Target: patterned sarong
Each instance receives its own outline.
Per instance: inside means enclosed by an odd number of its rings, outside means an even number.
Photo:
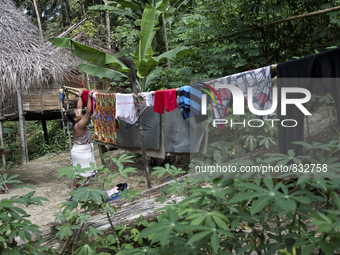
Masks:
[[[218,84],[228,84],[233,85],[237,87],[242,91],[245,98],[247,100],[249,96],[252,96],[254,108],[258,110],[266,110],[271,108],[272,104],[272,90],[271,75],[270,70],[271,66],[267,66],[254,70],[241,73],[235,74],[214,80],[210,81],[210,85],[214,87]],[[226,113],[231,97],[231,92],[227,89],[221,88],[216,90],[220,97],[222,102],[222,106],[214,93],[213,94],[216,100],[216,105],[212,102],[213,115],[213,119],[222,119],[225,117]],[[256,116],[264,120],[276,114],[272,114],[269,116]],[[252,87],[253,95],[248,95],[248,87]],[[218,127],[219,129],[224,128],[225,124],[219,124]]]
[[[98,93],[96,96],[96,108],[94,116],[94,139],[101,142],[106,143],[116,144],[116,129],[119,128],[118,122],[115,118],[115,95],[113,92],[112,94]]]

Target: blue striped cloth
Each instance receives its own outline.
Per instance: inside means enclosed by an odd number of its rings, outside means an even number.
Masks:
[[[179,101],[178,106],[179,108],[183,108],[183,115],[184,119],[197,115],[201,115],[201,102],[202,92],[201,88],[203,88],[202,84],[198,83],[198,84],[188,86],[188,85],[180,87],[179,90]]]

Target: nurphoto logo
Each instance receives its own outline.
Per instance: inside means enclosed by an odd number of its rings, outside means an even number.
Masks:
[[[244,95],[241,89],[233,85],[227,84],[216,84],[214,88],[206,84],[202,84],[209,88],[216,96],[219,102],[216,102],[215,98],[212,93],[205,89],[201,89],[207,93],[207,94],[202,94],[201,101],[201,115],[207,115],[207,95],[211,97],[216,106],[219,103],[222,105],[222,101],[219,95],[215,89],[225,89],[229,89],[233,97],[233,115],[244,115],[245,108],[244,105]],[[281,113],[284,117],[286,114],[286,107],[288,104],[292,104],[296,106],[304,115],[313,115],[302,105],[308,102],[311,98],[311,94],[309,90],[303,88],[293,87],[281,87],[281,107],[282,111]],[[273,98],[272,105],[270,109],[262,110],[256,109],[253,105],[253,100],[252,96],[248,96],[247,104],[250,111],[254,114],[258,116],[262,116],[269,115],[275,112],[278,102],[278,98],[277,87],[273,87]],[[285,127],[294,127],[297,125],[297,121],[292,119],[288,119],[281,121],[281,125]],[[265,124],[262,120],[257,119],[248,121],[248,126],[253,127],[261,127]],[[300,93],[305,95],[305,98],[291,99],[287,98],[287,93]],[[217,124],[227,124],[229,120],[223,119],[213,119],[213,125],[215,128]],[[231,119],[231,128],[233,124],[243,124],[245,127],[246,121],[241,122],[234,122]],[[248,87],[247,90],[248,95],[253,95],[252,87]],[[267,119],[267,121],[271,121],[273,126],[274,121],[280,121],[277,119]],[[294,122],[294,125],[288,125],[284,123],[289,122]],[[251,125],[250,123],[256,121],[259,125]]]

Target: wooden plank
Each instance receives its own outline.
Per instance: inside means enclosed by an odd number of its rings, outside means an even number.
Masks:
[[[10,149],[1,149],[0,147],[0,155],[9,154],[10,154]],[[3,164],[6,165],[6,163]]]

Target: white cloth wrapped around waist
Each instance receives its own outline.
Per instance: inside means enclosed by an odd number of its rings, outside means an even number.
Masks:
[[[73,166],[77,167],[78,162],[80,164],[82,169],[91,167],[90,162],[94,163],[96,168],[96,163],[94,155],[93,142],[89,144],[80,145],[74,144],[74,145],[71,151],[71,157]],[[91,170],[79,174],[83,177],[89,177],[96,174],[95,170]]]

